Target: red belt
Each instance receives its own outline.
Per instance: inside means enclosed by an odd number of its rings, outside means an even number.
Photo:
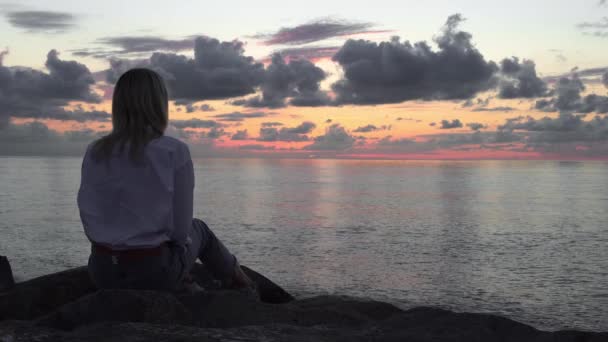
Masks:
[[[111,255],[119,258],[126,259],[137,259],[145,257],[154,256],[161,256],[163,247],[165,247],[166,243],[164,243],[156,247],[137,249],[118,250],[114,250],[108,247],[102,245],[96,244],[92,245],[95,252],[100,254]]]

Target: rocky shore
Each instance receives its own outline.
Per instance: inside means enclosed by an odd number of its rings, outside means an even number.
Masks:
[[[608,332],[601,333],[572,331],[545,332],[515,321],[495,315],[470,313],[458,313],[431,307],[420,307],[405,311],[387,303],[342,296],[321,296],[310,298],[296,299],[266,277],[244,266],[246,273],[255,280],[260,290],[260,299],[247,293],[219,288],[202,265],[197,265],[193,273],[195,280],[207,290],[195,294],[124,290],[96,290],[90,281],[85,266],[37,278],[13,285],[10,271],[0,269],[0,315],[0,342],[35,341],[424,341],[578,341],[608,341]]]

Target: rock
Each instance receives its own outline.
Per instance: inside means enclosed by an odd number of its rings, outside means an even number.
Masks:
[[[279,286],[259,273],[246,266],[241,266],[245,273],[256,283],[261,300],[267,303],[280,304],[289,302],[295,299],[294,297]],[[196,263],[191,271],[191,273],[197,283],[207,289],[219,289],[216,281],[202,264]]]
[[[95,291],[96,290],[89,277],[86,267],[79,267],[29,280],[15,285],[12,290],[0,294],[0,320],[6,320],[10,319],[19,320],[30,320],[48,313],[63,305]]]
[[[37,320],[35,324],[60,329],[69,330],[89,324],[101,322],[138,322],[172,324],[191,324],[192,319],[190,311],[186,309],[174,295],[170,293],[154,291],[112,290],[100,290],[65,305],[51,313]]]
[[[95,287],[91,281],[86,267],[80,267],[44,276],[16,284],[11,290],[0,294],[0,321],[9,319],[20,320],[31,320],[47,314],[61,306],[96,291]],[[246,273],[256,282],[259,289],[261,300],[271,303],[285,303],[290,301],[294,298],[279,286],[260,274],[249,268],[243,267]],[[196,263],[193,268],[192,273],[198,283],[209,289],[218,289],[217,284],[202,264]]]
[[[191,294],[128,290],[94,290],[83,267],[35,279],[17,285],[0,297],[0,341],[179,341],[410,341],[428,342],[459,341],[493,341],[516,342],[524,341],[593,342],[608,341],[608,332],[601,333],[572,331],[545,332],[507,318],[489,314],[459,313],[432,307],[422,307],[404,311],[388,303],[343,296],[321,296],[297,300],[271,281],[251,269],[246,271],[264,289],[266,301],[239,291],[220,289],[202,266],[197,265],[192,273],[209,290]]]
[[[3,256],[0,256],[0,292],[3,292],[12,288],[15,284],[13,276],[11,267],[7,257]]]

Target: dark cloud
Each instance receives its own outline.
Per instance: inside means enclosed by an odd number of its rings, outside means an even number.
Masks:
[[[600,67],[596,68],[593,68],[580,70],[576,69],[575,71],[578,77],[585,83],[597,83],[601,82],[601,78],[608,68],[606,67]],[[549,83],[553,83],[558,82],[561,78],[568,77],[572,77],[572,71],[568,72],[568,73],[555,76],[551,76],[545,77],[542,79]]]
[[[434,39],[440,49],[436,52],[425,42],[411,43],[407,41],[402,43],[396,37],[389,42],[378,43],[362,40],[348,40],[333,58],[344,69],[344,78],[332,85],[332,89],[337,94],[337,103],[368,104],[395,103],[408,100],[421,99],[427,100],[464,99],[470,98],[478,92],[490,89],[494,84],[494,73],[499,69],[494,62],[487,61],[471,42],[471,34],[459,30],[458,26],[464,19],[457,14],[449,17],[440,35]]]
[[[89,129],[77,130],[71,130],[61,133],[51,129],[42,122],[34,121],[21,124],[16,124],[10,123],[4,127],[0,127],[0,155],[82,155],[84,152],[88,143],[108,133],[107,131],[97,132]]]
[[[293,128],[286,128],[286,130],[290,133],[303,134],[307,134],[311,132],[315,127],[316,129],[316,125],[312,122],[306,121],[308,122],[303,122],[299,125]]]
[[[108,121],[109,114],[99,111],[87,111],[79,107],[74,110],[66,110],[62,108],[72,101],[79,101],[91,103],[98,103],[101,99],[91,90],[94,83],[92,75],[86,66],[75,61],[66,61],[59,59],[57,50],[51,50],[47,55],[47,59],[45,65],[48,73],[24,67],[7,67],[0,63],[0,124],[8,122],[8,117],[39,118],[84,121],[88,120],[101,121]]]
[[[458,119],[455,119],[450,122],[449,120],[442,120],[441,123],[440,129],[450,129],[461,128],[463,127],[463,123]]]
[[[515,108],[507,106],[500,106],[498,107],[481,107],[473,108],[472,111],[475,112],[507,112],[515,110]]]
[[[264,122],[260,124],[263,127],[268,127],[281,126],[284,124],[280,122]]]
[[[325,79],[326,75],[324,71],[309,61],[301,59],[291,60],[287,64],[281,54],[275,54],[272,58],[272,62],[266,69],[261,87],[262,95],[243,100],[234,101],[233,104],[251,107],[266,107],[273,108],[284,107],[286,104],[286,99],[290,98],[290,104],[297,106],[319,106],[329,104],[329,97],[319,89],[319,83]]]
[[[369,124],[365,126],[361,126],[352,131],[358,133],[361,133],[371,132],[374,131],[378,130],[380,129],[376,126],[371,124]]]
[[[304,122],[299,125],[291,128],[283,127],[279,129],[274,127],[261,127],[258,140],[261,141],[285,141],[289,142],[306,141],[310,139],[306,134],[310,133],[316,126],[313,122]]]
[[[546,96],[548,91],[546,83],[538,77],[535,68],[535,64],[533,61],[524,59],[521,63],[517,57],[513,57],[509,59],[503,59],[501,63],[501,79],[499,83],[498,97],[503,99],[524,98],[532,98]]]
[[[474,131],[479,131],[481,129],[487,128],[487,125],[486,125],[479,123],[467,123],[466,126],[470,128]]]
[[[435,122],[431,122],[430,124],[429,122],[429,126],[433,126],[432,127],[436,126],[436,123]]]
[[[383,125],[379,127],[371,124],[369,124],[365,126],[361,126],[352,131],[358,133],[365,133],[382,130],[390,130],[392,126],[388,125]]]
[[[553,98],[540,100],[536,102],[535,107],[540,110],[547,111],[586,113],[594,112],[601,113],[608,113],[608,97],[594,94],[583,96],[581,94],[586,88],[581,80],[576,73],[569,77],[563,77],[555,84],[554,89],[555,96]]]
[[[238,122],[246,120],[244,119],[255,118],[260,118],[269,116],[270,114],[262,112],[251,112],[247,113],[237,112],[232,112],[234,113],[219,114],[214,116],[214,117],[218,118],[219,121],[225,121]]]
[[[176,54],[156,52],[149,59],[135,62],[115,61],[111,65],[108,80],[111,81],[128,69],[134,66],[145,66],[157,71],[163,76],[168,86],[171,98],[175,100],[196,101],[211,99],[223,99],[247,95],[255,92],[256,87],[260,85],[264,78],[264,68],[262,64],[256,62],[252,57],[244,55],[244,45],[241,41],[221,42],[216,39],[205,37],[199,37],[194,40],[194,58]]]
[[[604,86],[608,88],[608,68],[602,75],[602,83]]]
[[[198,106],[198,110],[205,112],[208,112],[215,111],[215,108],[208,104],[202,104]]]
[[[74,26],[75,18],[72,14],[63,12],[45,11],[10,11],[5,13],[5,17],[11,25],[18,28],[25,29],[31,32],[54,32],[56,33],[65,31]]]
[[[181,129],[186,128],[215,128],[223,126],[216,121],[210,120],[202,120],[194,118],[193,119],[183,120],[170,120],[170,124],[176,127]]]
[[[160,37],[144,36],[121,36],[117,37],[107,37],[96,40],[97,42],[106,45],[115,47],[121,49],[121,53],[145,52],[168,51],[180,51],[192,49],[194,46],[194,39],[192,38],[172,40]]]
[[[174,101],[175,106],[183,106],[186,112],[188,113],[192,113],[196,111],[201,111],[206,112],[215,111],[215,109],[209,105],[207,104],[196,105],[192,102],[188,101],[178,100],[179,101]],[[179,111],[182,108],[178,108]]]
[[[94,44],[102,45],[104,47],[98,47],[70,50],[73,55],[85,57],[104,58],[112,58],[140,56],[145,53],[158,52],[162,51],[169,52],[176,52],[193,49],[194,45],[194,37],[182,39],[167,39],[162,37],[148,36],[117,36],[115,37],[106,37],[95,40]]]
[[[276,148],[273,146],[267,146],[259,144],[250,144],[246,145],[243,145],[239,146],[239,149],[244,150],[273,150]]]
[[[392,135],[390,135],[378,140],[377,144],[380,146],[408,146],[414,144],[416,144],[416,141],[409,139],[405,138],[397,139],[392,139]]]
[[[304,147],[305,150],[344,150],[352,148],[356,140],[353,136],[346,131],[345,128],[338,124],[333,124],[326,128],[324,135],[319,136],[315,137],[313,143]]]
[[[229,133],[225,132],[223,128],[216,126],[214,126],[207,132],[205,136],[210,139],[217,139],[225,135],[229,135]]]
[[[312,61],[316,61],[324,59],[331,59],[340,48],[340,46],[329,46],[325,47],[317,46],[304,46],[306,47],[289,48],[276,51],[278,53],[286,59],[289,60],[298,59],[302,59]],[[269,56],[268,59],[270,62],[273,56]]]
[[[608,117],[596,116],[590,120],[584,120],[586,114],[561,113],[555,118],[546,117],[539,119],[535,119],[531,117],[520,117],[509,119],[503,125],[499,126],[499,130],[508,132],[517,131],[523,131],[528,133],[525,139],[526,143],[532,146],[542,144],[543,148],[547,148],[547,144],[608,141]]]
[[[247,130],[237,130],[237,132],[231,136],[231,140],[246,140],[249,138]]]
[[[290,27],[281,28],[277,32],[269,34],[260,34],[253,36],[253,38],[262,39],[264,45],[297,45],[309,43],[331,38],[357,34],[391,32],[384,30],[371,30],[375,25],[371,23],[360,23],[343,21],[335,19],[320,19],[306,24]]]

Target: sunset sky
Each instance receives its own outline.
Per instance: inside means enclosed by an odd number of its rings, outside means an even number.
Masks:
[[[131,67],[147,67],[157,71],[165,78],[171,95],[170,126],[166,133],[187,141],[194,156],[240,157],[245,156],[425,159],[608,159],[608,1],[595,0],[483,1],[378,1],[368,2],[324,1],[289,2],[279,1],[228,1],[213,3],[198,1],[56,1],[2,2],[0,10],[0,154],[79,155],[87,143],[109,131],[112,87],[118,76]]]

